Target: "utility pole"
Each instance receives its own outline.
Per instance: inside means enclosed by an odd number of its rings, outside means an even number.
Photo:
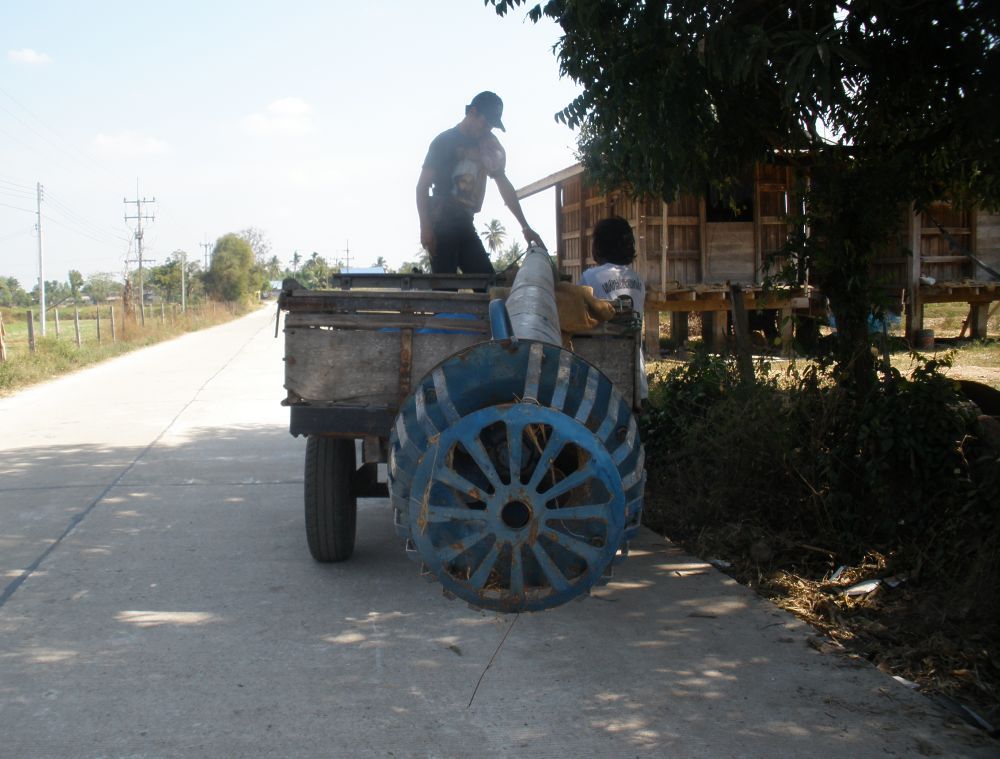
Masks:
[[[182,250],[181,278],[182,313],[186,313],[186,252]]]
[[[137,178],[137,187],[136,200],[132,201],[122,198],[126,205],[135,204],[137,208],[137,215],[129,216],[126,210],[125,223],[134,218],[137,222],[135,237],[137,244],[137,258],[139,269],[139,293],[141,322],[144,327],[144,307],[143,254],[143,241],[142,220],[154,221],[156,217],[143,214],[142,205],[156,202],[155,196],[151,199],[145,199],[139,195],[139,183]]]
[[[345,258],[346,264],[345,264],[348,274],[350,271],[350,256],[349,239],[346,243],[346,248],[341,252],[345,252]]]
[[[39,293],[41,336],[46,336],[46,307],[44,273],[42,247],[42,231],[41,222],[40,205],[43,195],[43,188],[39,182],[36,182],[36,211],[37,217],[38,251]]]
[[[204,271],[208,272],[209,266],[209,256],[212,244],[208,242],[199,243],[204,250]]]

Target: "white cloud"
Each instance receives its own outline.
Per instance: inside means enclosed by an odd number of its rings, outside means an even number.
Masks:
[[[7,54],[8,60],[17,63],[31,65],[43,65],[51,63],[52,61],[49,55],[27,48],[17,50],[10,50]]]
[[[145,136],[129,131],[125,131],[112,135],[98,134],[93,143],[97,151],[104,156],[130,158],[162,154],[169,148],[165,142],[150,136]]]
[[[267,106],[264,112],[254,113],[243,119],[242,124],[244,130],[254,135],[263,136],[279,135],[284,136],[300,136],[315,131],[316,126],[312,116],[313,108],[301,98],[288,97],[274,101]]]

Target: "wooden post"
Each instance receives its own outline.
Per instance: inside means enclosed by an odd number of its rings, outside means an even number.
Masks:
[[[660,356],[659,330],[660,324],[660,314],[658,309],[655,305],[651,308],[647,303],[645,310],[643,321],[643,342],[645,350],[645,355],[652,360],[657,360]]]
[[[922,216],[911,204],[908,237],[911,253],[908,263],[906,290],[907,300],[906,335],[911,344],[915,344],[917,332],[923,329],[923,307],[920,291],[920,279],[922,250]]]
[[[711,350],[722,351],[725,347],[725,342],[727,323],[727,310],[720,311],[708,311],[702,312],[703,328],[703,338],[706,344]]]
[[[782,345],[782,355],[789,358],[794,356],[794,345],[793,341],[794,335],[794,327],[793,310],[789,307],[781,309],[779,314]]]
[[[114,310],[113,305],[110,308],[110,319],[111,335],[111,339],[113,343],[116,341],[116,327]]]
[[[986,339],[987,335],[987,327],[989,315],[989,308],[990,304],[988,303],[970,303],[970,311],[968,319],[970,327],[970,337],[973,339]]]
[[[0,363],[6,362],[7,358],[6,352],[5,335],[5,330],[2,312],[0,312]]]
[[[32,354],[35,353],[36,347],[35,341],[34,320],[32,311],[28,309],[27,314],[28,340],[29,342],[29,350]]]
[[[98,344],[102,343],[101,327],[100,310],[98,305],[96,309],[96,335]]]
[[[79,310],[77,307],[74,311],[74,316],[75,338],[77,347],[80,348],[81,346],[81,336],[80,325]]]
[[[732,304],[733,322],[737,348],[737,363],[742,383],[749,385],[753,383],[754,377],[749,331],[749,325],[741,286],[737,284],[730,284],[730,295]]]
[[[56,338],[59,338],[60,334],[60,327],[59,312],[58,307],[53,308],[54,314],[54,323]]]
[[[678,347],[682,347],[689,339],[689,312],[685,311],[676,311],[671,313],[670,317],[671,319],[670,334],[672,341],[676,343]]]

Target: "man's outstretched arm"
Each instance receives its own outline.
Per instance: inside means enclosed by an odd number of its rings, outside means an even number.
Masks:
[[[538,245],[544,248],[544,244],[539,236],[531,228],[526,220],[517,197],[515,189],[505,174],[499,174],[493,177],[505,204],[521,226],[525,239],[529,245]]]

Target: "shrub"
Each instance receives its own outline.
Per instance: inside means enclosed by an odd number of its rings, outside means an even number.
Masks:
[[[892,557],[899,567],[937,577],[979,576],[1000,579],[996,554],[1000,531],[995,500],[1000,488],[1000,462],[979,443],[975,409],[959,395],[957,385],[942,374],[943,361],[920,361],[909,378],[894,371],[863,396],[845,389],[825,366],[815,364],[803,372],[775,373],[765,364],[758,365],[755,384],[742,384],[733,360],[701,355],[650,387],[650,408],[641,421],[650,475],[646,523],[675,537],[689,540],[705,530],[724,529],[749,541],[762,533],[822,547],[850,562],[873,550]]]

